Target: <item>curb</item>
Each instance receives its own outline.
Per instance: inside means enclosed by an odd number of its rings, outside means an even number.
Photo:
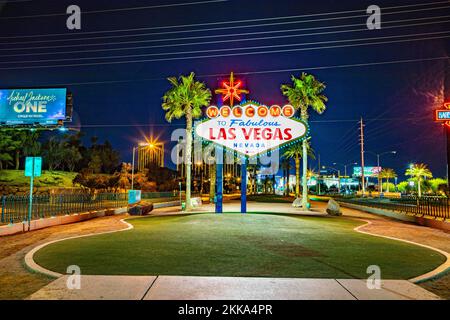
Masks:
[[[426,245],[411,241],[397,238],[388,236],[380,235],[360,230],[365,227],[373,224],[372,222],[364,219],[358,219],[367,223],[353,229],[360,233],[374,236],[388,239],[395,240],[415,245],[435,251],[443,255],[447,259],[444,263],[433,270],[429,272],[419,276],[407,280],[417,284],[437,277],[447,272],[450,268],[450,254],[442,250]]]
[[[39,265],[34,261],[34,254],[41,249],[51,244],[67,240],[87,237],[97,235],[107,234],[126,231],[135,228],[131,224],[125,221],[125,219],[121,219],[120,222],[124,223],[127,227],[123,229],[98,233],[92,233],[84,235],[70,237],[56,240],[45,243],[38,246],[34,248],[25,255],[24,261],[27,267],[33,271],[39,273],[49,276],[53,278],[58,278],[64,275],[47,269],[46,269]]]

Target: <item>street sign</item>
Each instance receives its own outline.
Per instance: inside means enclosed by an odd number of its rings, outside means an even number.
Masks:
[[[433,119],[437,122],[445,123],[449,128],[450,126],[450,103],[444,103],[444,105],[443,109],[441,109],[435,110],[435,119]]]
[[[40,177],[42,173],[42,158],[40,157],[27,157],[25,163],[25,176],[28,177]]]
[[[28,222],[28,231],[30,231],[31,227],[32,212],[33,200],[34,177],[38,177],[41,176],[42,170],[42,158],[40,157],[27,157],[25,163],[25,175],[26,177],[30,177],[30,188],[29,199]]]
[[[139,203],[141,200],[141,190],[129,190],[128,193],[128,204],[132,205],[133,204]]]

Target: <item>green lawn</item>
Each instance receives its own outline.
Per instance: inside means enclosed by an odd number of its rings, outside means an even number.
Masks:
[[[177,275],[222,276],[289,277],[316,278],[367,278],[366,270],[369,265],[377,265],[381,267],[382,277],[386,279],[407,279],[428,272],[444,262],[445,258],[432,250],[400,242],[357,233],[352,229],[362,223],[345,218],[304,217],[266,214],[227,214],[223,215],[205,214],[179,216],[153,217],[129,220],[135,226],[133,230],[78,239],[69,240],[50,245],[37,252],[35,259],[37,263],[49,269],[64,273],[68,265],[79,265],[83,274],[130,275]]]
[[[77,173],[64,172],[60,171],[43,171],[41,177],[36,177],[34,181],[34,185],[39,188],[46,187],[62,187],[69,188],[73,187],[72,181]],[[24,176],[24,170],[0,170],[0,184],[12,187],[24,187],[29,186],[30,178]]]

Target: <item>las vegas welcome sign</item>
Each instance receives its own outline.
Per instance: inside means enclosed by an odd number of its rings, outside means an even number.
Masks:
[[[308,136],[308,127],[304,121],[294,118],[295,110],[291,105],[286,105],[282,107],[275,105],[270,107],[253,102],[248,102],[231,108],[227,105],[220,108],[213,106],[208,107],[206,111],[207,120],[199,123],[195,126],[195,134],[205,140],[223,146],[228,149],[236,151],[240,154],[248,157],[252,157],[264,154],[272,150],[283,147],[303,139]]]

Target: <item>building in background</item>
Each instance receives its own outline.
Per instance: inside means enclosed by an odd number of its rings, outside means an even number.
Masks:
[[[164,167],[164,143],[157,142],[153,144],[147,145],[143,145],[138,147],[138,171],[141,172],[148,168],[156,166],[159,167]]]

